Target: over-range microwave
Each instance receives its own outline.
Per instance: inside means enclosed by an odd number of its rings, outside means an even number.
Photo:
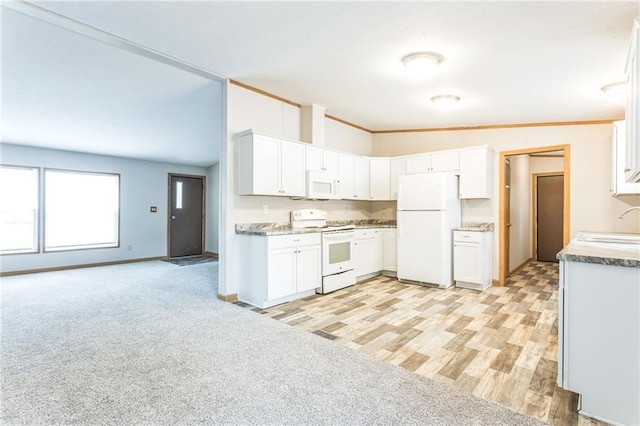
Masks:
[[[309,199],[325,200],[334,199],[340,199],[339,184],[339,180],[338,176],[331,174],[315,171],[307,171],[306,182],[306,198]]]

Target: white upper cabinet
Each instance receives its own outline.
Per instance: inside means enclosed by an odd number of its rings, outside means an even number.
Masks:
[[[370,174],[369,159],[364,157],[356,156],[355,159],[355,175],[354,179],[355,193],[355,200],[369,200],[370,192]]]
[[[355,191],[355,157],[347,154],[339,154],[339,192],[342,199],[354,199]]]
[[[390,200],[397,200],[398,190],[398,177],[405,174],[405,158],[390,158]]]
[[[413,174],[434,172],[459,171],[459,151],[443,151],[430,154],[413,155],[405,158],[405,174]]]
[[[370,185],[370,200],[390,200],[390,158],[370,158],[369,161]]]
[[[628,56],[628,60],[626,68],[627,78],[626,84],[627,88],[627,96],[625,112],[626,129],[625,158],[626,158],[624,170],[625,174],[625,180],[628,182],[640,182],[640,72],[640,37],[640,18],[636,18],[634,24],[631,46]]]
[[[334,151],[328,150],[318,147],[307,145],[306,148],[306,169],[315,171],[324,172],[337,175],[339,170],[338,157],[338,153]]]
[[[245,133],[237,137],[236,146],[238,157],[237,170],[239,195],[268,195],[301,197],[305,195],[305,170],[304,166],[305,160],[305,153],[304,146],[298,143],[283,141],[279,139],[253,133]]]
[[[339,166],[340,186],[339,190],[342,199],[347,199],[369,201],[369,159],[355,155],[339,154]]]
[[[482,147],[467,149],[460,151],[460,161],[459,198],[462,199],[487,198],[491,198],[492,190],[491,184],[492,178],[492,151],[487,145]]]
[[[611,189],[610,191],[614,196],[626,194],[640,194],[640,182],[630,183],[625,181],[625,150],[626,146],[625,141],[626,134],[625,123],[624,121],[613,122],[612,149],[612,162]]]

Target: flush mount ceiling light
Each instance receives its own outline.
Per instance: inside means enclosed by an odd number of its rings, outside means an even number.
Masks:
[[[626,87],[625,82],[617,82],[606,85],[601,88],[602,91],[606,96],[616,100],[621,101],[625,100],[626,96]]]
[[[418,71],[428,71],[433,69],[443,61],[443,56],[437,53],[431,52],[419,52],[417,53],[413,53],[408,55],[403,58],[402,62],[408,69]]]
[[[431,98],[431,101],[438,106],[443,107],[450,107],[454,106],[460,101],[460,97],[453,95],[439,95]]]

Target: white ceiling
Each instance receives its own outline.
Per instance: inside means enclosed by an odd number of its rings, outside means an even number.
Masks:
[[[230,78],[302,104],[316,103],[326,107],[327,113],[372,130],[454,127],[515,123],[558,122],[622,118],[624,104],[606,99],[599,90],[603,85],[624,79],[624,67],[634,17],[640,15],[640,2],[628,1],[557,2],[161,2],[41,2],[42,7],[196,65],[224,77]],[[141,140],[150,143],[137,151],[149,152],[178,144],[202,158],[196,147],[211,142],[212,122],[206,120],[207,96],[219,94],[219,87],[206,80],[92,40],[11,12],[3,7],[3,93],[5,129],[13,129],[13,138],[2,138],[7,142],[56,144],[72,135],[77,139],[104,132],[103,122],[114,124],[105,139],[129,138],[123,146],[134,152]],[[413,76],[401,64],[402,56],[415,51],[437,51],[446,58],[434,76]],[[462,100],[455,110],[440,111],[428,99],[443,92],[458,95]],[[76,130],[78,113],[87,124]],[[15,80],[20,74],[30,81]],[[5,124],[18,118],[18,125]]]

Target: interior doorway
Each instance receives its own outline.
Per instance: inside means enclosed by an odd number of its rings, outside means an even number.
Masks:
[[[531,148],[511,151],[504,151],[500,153],[499,169],[499,221],[498,225],[499,239],[499,285],[503,285],[510,274],[510,233],[512,216],[510,210],[511,200],[510,175],[512,171],[508,162],[509,157],[530,154],[552,153],[560,151],[563,155],[562,185],[562,219],[561,232],[557,235],[561,242],[561,247],[567,244],[569,240],[569,212],[570,190],[570,145],[561,145]],[[537,256],[535,247],[533,257]],[[536,233],[532,238],[536,240]]]
[[[549,262],[558,262],[556,255],[563,247],[563,197],[564,175],[561,173],[541,173],[533,175],[533,211],[534,215],[533,225],[534,229],[533,250],[533,256],[535,260]]]
[[[182,175],[169,173],[169,198],[168,219],[168,252],[169,258],[174,258],[190,256],[200,256],[204,254],[205,204],[205,176]]]

